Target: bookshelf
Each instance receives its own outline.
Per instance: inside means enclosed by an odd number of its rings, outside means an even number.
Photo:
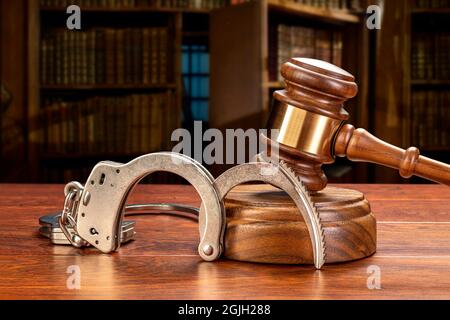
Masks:
[[[43,5],[30,3],[34,23],[30,40],[34,44],[29,48],[37,48],[29,57],[38,63],[30,63],[31,77],[36,85],[29,108],[29,127],[36,129],[30,131],[29,138],[33,180],[49,182],[61,182],[86,176],[93,165],[100,160],[128,161],[140,154],[170,148],[168,134],[180,124],[182,87],[179,75],[182,39],[181,28],[184,13],[179,9],[144,7],[106,7],[87,6],[82,8],[82,31],[71,31],[64,29],[65,7],[61,2],[41,1]],[[206,10],[191,10],[197,14],[204,14]]]
[[[450,28],[447,23],[450,16],[450,1],[430,1],[417,0],[412,3],[410,11],[411,17],[411,50],[410,113],[410,144],[420,147],[422,154],[428,154],[441,161],[450,162],[450,49]],[[424,182],[421,178],[415,181]]]
[[[443,15],[450,14],[450,8],[447,8],[444,7],[440,8],[413,8],[411,12],[413,15],[422,14],[434,14]]]
[[[422,80],[412,79],[411,82],[411,86],[420,87],[427,87],[432,86],[436,87],[441,86],[450,86],[450,80]]]
[[[210,37],[211,55],[211,71],[210,122],[212,127],[223,128],[264,128],[272,99],[273,91],[284,88],[284,84],[278,76],[279,67],[283,59],[293,56],[305,56],[334,62],[355,75],[359,86],[358,96],[346,106],[351,116],[350,122],[367,129],[369,124],[368,111],[368,34],[363,26],[364,18],[361,12],[363,1],[352,1],[358,6],[352,7],[343,7],[344,1],[301,1],[263,0],[227,7],[212,11],[210,25],[212,35],[220,33],[220,37]],[[350,182],[365,181],[368,175],[366,164],[351,163],[339,158],[337,165],[330,169],[329,176],[341,182]],[[283,43],[280,36],[281,32],[287,36],[287,43]],[[212,170],[216,173],[223,171],[224,167]],[[284,48],[280,52],[280,44],[284,44]]]
[[[43,182],[61,182],[86,176],[95,163],[102,160],[128,161],[144,153],[171,149],[170,134],[176,128],[181,127],[181,120],[183,104],[183,90],[181,60],[183,41],[193,42],[208,37],[207,17],[211,9],[231,4],[226,0],[210,1],[131,1],[127,0],[101,1],[79,1],[43,0],[39,1],[28,1],[28,47],[27,68],[29,72],[28,87],[28,138],[29,180]],[[82,31],[72,31],[65,29],[66,7],[70,4],[78,4],[82,9]],[[190,27],[191,21],[199,21],[197,29]],[[157,182],[172,182],[164,179]]]
[[[113,90],[142,90],[165,89],[176,89],[176,83],[168,83],[166,84],[147,85],[137,84],[109,84],[85,85],[81,84],[71,85],[59,85],[49,84],[41,85],[41,90],[46,91],[90,91]]]
[[[182,8],[178,7],[174,8],[166,7],[144,6],[124,7],[110,7],[92,6],[83,7],[83,12],[107,12],[130,13],[137,13],[148,12],[153,13],[157,12],[162,13],[209,13],[211,9],[189,8]],[[61,6],[41,6],[40,9],[43,12],[58,12],[65,11],[66,6]]]
[[[373,132],[382,139],[405,148],[412,146],[418,147],[422,154],[447,163],[450,162],[450,112],[450,55],[450,29],[447,22],[450,17],[450,1],[402,0],[404,1],[384,1],[384,10],[391,12],[395,18],[385,19],[377,36],[376,68],[375,72],[376,78],[374,99],[378,103],[371,106],[374,111]],[[414,176],[411,180],[402,180],[394,170],[378,167],[374,170],[374,177],[377,181],[391,183],[410,182],[427,182]]]
[[[322,21],[334,23],[357,23],[361,20],[357,15],[350,13],[348,9],[331,8],[322,6],[318,7],[308,4],[286,0],[267,0],[268,9],[270,10],[283,12],[292,15],[300,17],[309,18],[313,19],[317,21]],[[323,5],[326,5],[327,1],[322,1]]]

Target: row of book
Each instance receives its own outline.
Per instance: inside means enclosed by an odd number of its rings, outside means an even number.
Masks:
[[[450,91],[422,90],[412,92],[412,139],[415,144],[424,149],[438,149],[450,146]]]
[[[49,99],[45,101],[42,111],[42,120],[44,131],[44,152],[51,155],[56,154],[70,155],[109,154],[141,154],[166,148],[172,131],[178,127],[177,111],[173,110],[172,97],[167,93],[158,93],[156,94],[140,94],[121,96],[90,97],[85,99],[68,101],[60,98]]]
[[[416,0],[415,3],[415,7],[418,8],[449,8],[450,6],[450,0]]]
[[[291,2],[322,8],[327,8],[341,10],[345,10],[358,11],[362,10],[362,1],[360,0],[291,0]]]
[[[442,79],[446,80],[450,79],[450,33],[446,32],[438,32],[434,33],[416,33],[413,38],[412,43],[412,48],[411,75],[412,79],[422,80],[437,79]]]
[[[82,7],[117,8],[177,8],[200,9],[213,9],[250,1],[252,0],[41,0],[41,7],[65,7],[72,4],[76,4]],[[306,5],[324,8],[328,8],[342,10],[355,10],[360,11],[362,8],[362,0],[287,0],[286,2],[298,3]]]
[[[98,8],[177,8],[200,9],[213,9],[222,7],[233,4],[249,1],[250,0],[40,0],[41,7],[66,7],[73,4],[78,5],[82,8],[91,8],[89,7]]]
[[[334,31],[315,29],[304,27],[283,25],[279,24],[276,28],[272,28],[271,33],[271,39],[278,39],[276,40],[271,40],[270,49],[269,71],[271,81],[279,81],[283,80],[279,72],[281,65],[292,57],[314,58],[330,62],[338,66],[342,66],[342,51],[343,47],[342,34],[340,31]]]
[[[170,73],[168,60],[169,54],[168,27],[156,27],[154,28],[129,28],[123,29],[101,28],[80,32],[75,32],[64,29],[54,29],[44,33],[41,46],[41,84],[67,85],[82,84],[164,84],[168,82],[168,74]]]

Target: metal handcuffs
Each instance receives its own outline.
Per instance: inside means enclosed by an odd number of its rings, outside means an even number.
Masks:
[[[294,201],[308,228],[313,250],[315,268],[320,269],[325,260],[325,245],[323,231],[317,210],[302,183],[290,168],[283,162],[276,163],[266,161],[245,163],[231,168],[216,179],[199,163],[193,159],[182,154],[170,152],[158,152],[141,156],[125,164],[108,161],[99,162],[93,169],[84,186],[77,182],[69,182],[65,188],[65,201],[63,211],[57,214],[41,217],[41,234],[51,239],[54,244],[71,244],[76,247],[92,246],[105,253],[118,250],[121,244],[134,238],[134,222],[123,221],[124,216],[136,214],[169,212],[198,218],[200,238],[198,252],[202,259],[209,261],[217,260],[224,251],[224,241],[226,222],[224,199],[232,188],[245,182],[260,181],[271,184],[285,191]],[[202,201],[201,210],[181,205],[163,204],[125,205],[128,196],[141,179],[155,171],[167,171],[183,177],[196,189]]]

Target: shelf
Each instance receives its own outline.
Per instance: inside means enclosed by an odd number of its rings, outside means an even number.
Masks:
[[[107,12],[115,13],[119,12],[128,13],[193,13],[206,14],[210,12],[210,9],[204,9],[182,8],[167,8],[145,7],[83,7],[81,12],[92,12],[109,13]],[[53,7],[55,6],[47,7],[45,6],[40,8],[40,12],[66,12],[66,7]]]
[[[62,161],[62,160],[69,161],[89,161],[94,160],[98,161],[103,160],[111,160],[118,159],[123,160],[132,159],[144,154],[144,153],[99,153],[95,154],[89,153],[74,153],[70,154],[64,153],[43,153],[41,156],[41,160],[45,162]]]
[[[115,85],[113,84],[111,85],[107,84],[105,85],[42,85],[40,90],[47,91],[89,91],[112,90],[156,90],[173,89],[177,88],[175,84],[148,85],[134,84]]]
[[[418,8],[412,10],[412,14],[450,14],[450,8]]]
[[[268,0],[268,5],[270,9],[298,16],[314,18],[320,20],[324,22],[333,23],[356,23],[360,22],[360,18],[355,14],[350,13],[345,10],[340,10],[324,8],[319,8],[311,6],[301,4],[293,2],[286,0]]]
[[[411,85],[414,86],[424,87],[433,86],[450,86],[450,80],[411,80]]]
[[[450,146],[445,147],[445,146],[440,147],[438,146],[434,147],[433,146],[429,147],[421,147],[419,148],[421,152],[449,152],[450,154]]]

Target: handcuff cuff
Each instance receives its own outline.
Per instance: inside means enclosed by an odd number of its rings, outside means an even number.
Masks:
[[[104,253],[109,253],[118,250],[122,244],[134,239],[135,233],[135,222],[123,220],[124,216],[140,214],[172,214],[190,217],[198,220],[200,238],[198,253],[204,261],[218,260],[224,251],[224,240],[226,228],[226,218],[224,200],[229,191],[236,186],[248,182],[261,181],[282,189],[292,198],[304,220],[308,229],[312,246],[315,266],[319,270],[325,262],[325,241],[319,214],[302,182],[283,161],[279,162],[260,157],[257,162],[251,162],[235,166],[225,172],[216,179],[197,161],[182,154],[171,152],[157,152],[141,156],[125,164],[108,161],[101,161],[93,169],[84,185],[77,182],[70,182],[64,187],[65,200],[62,212],[40,218],[40,233],[51,240],[52,244],[70,244],[77,248],[92,246]],[[125,205],[128,196],[141,179],[155,171],[164,171],[176,174],[188,181],[196,190],[202,201],[200,209],[178,204],[145,204]]]
[[[172,215],[198,220],[199,209],[194,207],[183,205],[164,203],[151,203],[149,204],[134,204],[125,206],[124,217],[144,215],[152,215],[163,214]],[[58,212],[58,213],[46,215],[39,218],[40,227],[39,232],[41,235],[50,239],[51,243],[59,245],[71,245],[71,243],[68,239],[63,231],[60,227],[60,219],[62,212]],[[135,221],[123,221],[121,227],[120,240],[122,245],[123,244],[135,239]],[[91,246],[86,241],[85,246]],[[69,228],[69,233],[74,232]]]

